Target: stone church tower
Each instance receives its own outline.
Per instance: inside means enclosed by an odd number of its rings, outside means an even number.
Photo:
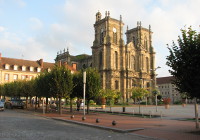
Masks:
[[[129,30],[127,26],[126,34],[127,42],[125,45],[123,38],[123,28],[124,24],[121,15],[119,20],[110,17],[110,13],[108,12],[105,13],[105,17],[103,19],[100,12],[96,12],[96,21],[94,25],[95,33],[95,37],[92,48],[92,66],[98,69],[100,73],[102,82],[102,87],[105,89],[114,89],[118,90],[123,93],[123,98],[127,103],[130,97],[129,89],[139,86],[140,87],[146,88],[151,91],[155,86],[155,76],[154,72],[155,68],[155,53],[152,46],[152,35],[151,28],[147,29],[142,27],[140,22],[137,23],[137,27]]]

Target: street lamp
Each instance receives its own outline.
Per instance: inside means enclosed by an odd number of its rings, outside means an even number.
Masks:
[[[82,119],[85,120],[86,119],[85,116],[85,94],[86,80],[86,71],[84,71],[83,74],[83,87],[84,85],[83,92],[83,115],[84,115]]]
[[[156,73],[153,73],[154,77],[153,76],[154,80],[154,89],[157,90],[156,75],[157,77]],[[158,111],[157,106],[157,96],[158,92],[156,90],[155,96],[156,94],[156,113]],[[156,72],[157,69],[161,68],[159,65],[157,68],[153,69],[151,69],[151,71]]]

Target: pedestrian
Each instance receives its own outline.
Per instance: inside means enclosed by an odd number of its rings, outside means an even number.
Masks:
[[[77,111],[81,110],[80,109],[81,102],[80,99],[77,99]]]

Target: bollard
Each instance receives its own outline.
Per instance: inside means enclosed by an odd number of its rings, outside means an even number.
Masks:
[[[141,111],[142,117],[144,117],[143,111]]]
[[[96,122],[97,123],[101,122],[100,121],[97,117]]]
[[[151,111],[149,111],[149,116],[151,119]]]
[[[125,107],[121,108],[123,109],[123,112],[125,112]]]
[[[83,116],[82,119],[83,121],[86,120],[86,117]]]
[[[133,110],[133,117],[134,115],[134,108]]]
[[[116,121],[113,120],[112,123],[113,126],[116,125]]]

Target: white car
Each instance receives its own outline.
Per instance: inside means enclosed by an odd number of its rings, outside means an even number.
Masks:
[[[0,111],[4,111],[4,106],[5,102],[0,100]]]

